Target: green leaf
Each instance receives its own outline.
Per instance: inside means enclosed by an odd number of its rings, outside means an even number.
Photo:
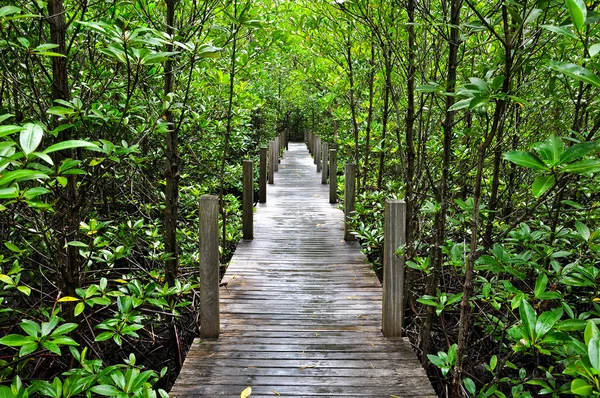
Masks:
[[[208,44],[202,44],[198,49],[197,54],[196,52],[196,57],[201,58],[218,58],[219,56],[219,51],[222,49],[212,46],[214,45]]]
[[[600,89],[600,79],[594,73],[587,69],[575,64],[556,61],[550,61],[549,65],[551,69],[555,70],[577,80],[582,81],[585,83],[591,84],[596,87]]]
[[[8,172],[0,177],[0,187],[9,185],[12,182],[16,180],[19,181],[24,181],[36,179],[46,179],[50,177],[42,172],[31,170],[16,170],[14,171]]]
[[[13,199],[18,197],[19,195],[19,188],[15,186],[11,187],[5,188],[0,189],[0,199]]]
[[[17,286],[17,290],[22,293],[26,295],[26,296],[30,296],[31,292],[31,289],[29,287],[22,285],[21,286]]]
[[[584,340],[586,345],[594,338],[598,339],[600,334],[598,329],[594,322],[592,321],[588,321],[587,325],[584,332]]]
[[[436,85],[426,84],[424,85],[420,85],[415,88],[415,91],[421,93],[425,93],[438,92],[441,90],[440,89],[439,85]]]
[[[35,338],[39,335],[41,331],[40,327],[36,322],[29,320],[23,320],[19,325],[28,335]]]
[[[579,319],[566,319],[568,320],[561,321],[557,323],[555,328],[558,330],[563,331],[580,331],[585,329],[587,324],[587,321]]]
[[[29,337],[17,334],[10,334],[2,338],[0,338],[0,344],[3,345],[11,347],[16,347],[31,343],[31,338]]]
[[[544,162],[531,152],[515,151],[511,152],[504,153],[504,159],[511,162],[524,167],[531,168],[537,170],[548,171],[549,169]]]
[[[573,174],[583,174],[594,173],[600,171],[600,161],[592,159],[588,159],[573,163],[561,169],[565,172]]]
[[[476,386],[474,382],[471,378],[467,377],[466,376],[463,380],[463,384],[465,388],[470,394],[475,395],[476,391]]]
[[[548,176],[538,176],[534,181],[532,188],[532,192],[534,197],[538,198],[547,191],[554,185],[555,181],[555,175],[550,175]]]
[[[527,332],[529,337],[533,340],[535,339],[535,335],[536,323],[537,319],[535,311],[532,307],[526,300],[522,300],[519,309],[520,317],[526,332]]]
[[[547,25],[540,25],[541,27],[550,31],[567,37],[573,39],[578,40],[578,38],[576,34],[572,32],[569,28],[561,26]]]
[[[19,352],[19,357],[23,357],[30,354],[34,352],[38,349],[38,343],[36,342],[31,342],[22,346]]]
[[[54,336],[58,336],[63,335],[70,332],[78,327],[78,325],[74,323],[67,323],[59,326],[54,330],[51,335],[54,337]]]
[[[48,189],[43,187],[35,187],[30,189],[29,189],[23,193],[24,198],[28,200],[31,200],[36,198],[40,196],[52,192]]]
[[[538,339],[543,336],[550,331],[554,325],[562,316],[563,312],[562,308],[558,307],[552,311],[547,311],[541,314],[538,319],[536,323],[535,332],[536,330],[536,336]]]
[[[544,162],[547,166],[552,167],[559,163],[561,157],[564,152],[564,145],[561,139],[555,136],[556,135],[551,135],[546,141],[537,143],[533,145],[533,148],[539,153],[540,157]]]
[[[104,332],[95,337],[95,341],[100,342],[100,341],[104,341],[110,339],[115,333],[116,332],[112,332],[108,331],[110,332]]]
[[[79,302],[75,307],[74,312],[74,316],[78,316],[79,315],[84,311],[85,307],[85,306],[84,302]]]
[[[98,146],[92,143],[87,141],[77,140],[68,140],[52,145],[44,150],[43,153],[47,154],[50,153],[62,150],[78,148],[82,147],[91,149],[100,150]]]
[[[5,6],[1,8],[0,9],[0,17],[4,17],[12,15],[21,12],[21,9],[17,7],[13,6]]]
[[[19,139],[21,147],[26,156],[35,151],[41,142],[44,133],[42,127],[36,124],[28,123],[24,126],[24,130],[21,131]]]
[[[582,27],[584,26],[587,15],[587,9],[584,0],[565,0],[566,5],[572,21],[577,30],[581,31]]]
[[[574,379],[571,383],[571,392],[577,395],[585,396],[589,396],[592,395],[593,387],[584,380],[582,379]]]
[[[583,142],[574,145],[568,148],[562,155],[559,162],[561,164],[565,164],[570,163],[576,160],[581,158],[591,152],[595,150],[598,146],[596,142]]]
[[[51,341],[43,341],[42,344],[42,346],[51,352],[57,355],[61,355],[61,351],[58,345]]]
[[[449,108],[448,107],[448,111],[454,111],[469,107],[471,102],[474,99],[472,98],[466,98],[468,99],[464,99],[457,102]]]
[[[600,43],[598,43],[591,46],[590,45],[589,52],[591,58],[595,57],[600,51]]]
[[[537,297],[542,293],[545,291],[548,282],[548,278],[545,273],[540,273],[540,274],[536,280],[534,290],[534,296]]]
[[[493,355],[490,360],[489,366],[492,371],[495,370],[495,369],[497,365],[497,355]]]
[[[580,235],[585,241],[589,240],[591,234],[589,229],[586,225],[579,221],[576,221],[575,225],[576,229]]]
[[[13,125],[3,125],[5,126],[0,126],[0,137],[4,137],[14,133],[17,132],[21,131],[25,128],[24,127]]]
[[[115,387],[110,385],[98,385],[91,388],[91,391],[97,394],[105,396],[121,396],[121,391]]]
[[[588,346],[588,356],[590,363],[595,370],[600,371],[600,340],[597,336],[590,339]]]

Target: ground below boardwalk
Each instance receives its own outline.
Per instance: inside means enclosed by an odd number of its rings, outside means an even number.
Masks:
[[[323,185],[304,144],[290,143],[290,150],[286,152],[275,178],[275,185],[269,185],[267,203],[259,205],[255,215],[255,240],[240,242],[223,281],[229,284],[221,289],[221,337],[215,341],[195,340],[170,395],[175,398],[227,396],[236,397],[248,386],[252,386],[252,397],[294,396],[435,397],[434,390],[407,341],[385,339],[381,333],[381,286],[355,242],[343,242],[343,213],[328,201],[328,186]]]

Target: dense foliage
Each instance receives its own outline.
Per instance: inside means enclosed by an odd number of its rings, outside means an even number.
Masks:
[[[441,396],[519,397],[566,394],[600,395],[599,274],[598,147],[600,78],[597,3],[580,0],[507,0],[498,2],[389,0],[284,1],[192,0],[90,2],[86,0],[4,1],[0,4],[0,298],[0,396],[164,395],[197,329],[197,202],[203,193],[220,195],[222,263],[226,263],[239,237],[241,159],[256,159],[258,149],[281,131],[300,141],[309,128],[338,148],[340,173],[346,160],[358,165],[358,192],[353,227],[375,270],[380,270],[384,199],[404,197],[408,206],[407,245],[401,251],[408,265],[407,331]]]

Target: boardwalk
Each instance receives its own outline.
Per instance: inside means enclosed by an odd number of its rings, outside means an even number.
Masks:
[[[170,395],[174,397],[208,397],[223,396],[238,397],[247,386],[252,386],[252,398],[281,396],[308,397],[435,397],[435,393],[408,343],[401,340],[392,341],[381,336],[381,290],[380,283],[356,244],[343,242],[343,214],[336,206],[328,203],[328,186],[320,184],[321,179],[304,144],[290,143],[290,150],[286,152],[275,178],[275,185],[269,185],[267,203],[258,205],[254,220],[255,240],[240,243],[223,280],[229,284],[221,290],[221,337],[216,341],[195,341],[185,361],[184,366]]]

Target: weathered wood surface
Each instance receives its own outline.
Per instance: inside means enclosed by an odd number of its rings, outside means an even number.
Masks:
[[[246,387],[252,386],[252,397],[435,397],[432,387],[408,343],[402,339],[385,339],[381,332],[381,285],[355,242],[343,242],[343,212],[328,201],[328,187],[321,184],[305,144],[289,143],[290,150],[282,161],[276,184],[269,190],[267,203],[258,205],[254,225],[254,240],[240,243],[223,280],[228,285],[221,288],[221,337],[217,340],[196,340],[188,354],[179,377],[171,392],[171,397],[238,397]]]

